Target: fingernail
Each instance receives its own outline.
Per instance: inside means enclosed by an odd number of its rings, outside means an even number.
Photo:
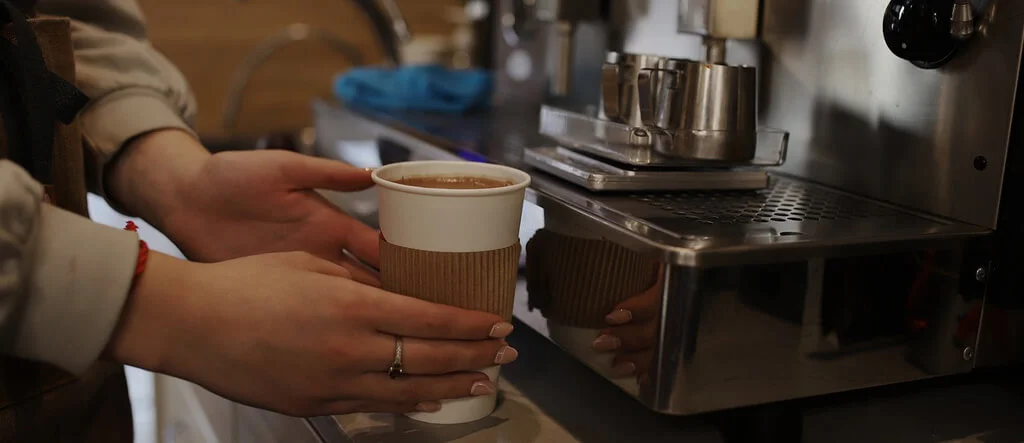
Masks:
[[[635,372],[636,368],[634,363],[630,362],[622,362],[615,365],[611,368],[612,375],[616,377],[622,377],[631,375]]]
[[[510,346],[503,346],[498,352],[493,363],[498,364],[505,364],[510,363],[516,359],[518,355],[518,351]]]
[[[624,309],[617,309],[611,313],[606,316],[606,320],[609,324],[614,325],[619,325],[627,323],[632,320],[632,312]]]
[[[374,172],[374,171],[379,168],[370,167],[366,167],[368,168],[363,168],[361,169],[365,172],[370,172],[370,173]]]
[[[602,335],[596,338],[592,344],[592,346],[595,350],[600,352],[611,351],[617,349],[621,345],[621,341],[618,337],[607,335]]]
[[[489,336],[493,338],[503,338],[508,336],[513,330],[513,325],[509,323],[502,322],[494,325],[490,331]]]
[[[441,409],[441,405],[439,402],[431,401],[425,401],[415,405],[415,410],[421,412],[436,412]]]
[[[474,383],[471,388],[470,394],[474,396],[481,396],[493,394],[496,392],[495,387],[493,383],[487,380],[482,380]]]

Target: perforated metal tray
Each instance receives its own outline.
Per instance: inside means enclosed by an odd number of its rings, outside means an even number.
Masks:
[[[796,222],[814,223],[880,219],[908,216],[894,209],[825,189],[806,186],[799,182],[782,179],[774,179],[770,188],[753,192],[701,191],[670,193],[639,193],[629,195],[652,207],[678,217],[680,222],[691,222],[706,225],[769,225]]]
[[[992,233],[988,228],[934,217],[798,179],[772,174],[767,188],[755,191],[622,192],[612,193],[594,193],[552,175],[537,171],[527,192],[527,199],[543,208],[552,205],[573,210],[579,220],[596,234],[674,266],[701,267],[798,261],[812,258],[892,252],[907,248],[935,248],[956,247],[966,240]],[[453,158],[460,145],[431,139],[396,123],[385,124],[358,117],[351,121],[347,134],[372,131],[378,139],[383,136],[407,143],[414,158]],[[523,143],[530,143],[529,133],[521,133],[522,115],[511,115],[507,120],[497,119],[490,122],[487,142],[479,145],[489,159],[516,167],[523,167]],[[337,120],[331,120],[324,128],[338,129]]]
[[[806,259],[818,256],[834,256],[892,250],[899,247],[920,247],[981,236],[991,232],[985,228],[936,218],[804,181],[772,175],[767,188],[753,191],[710,191],[644,192],[608,194],[583,193],[554,178],[534,175],[531,198],[543,207],[548,204],[567,205],[574,208],[607,238],[638,250],[660,255],[667,262],[683,266],[711,266],[767,263]]]

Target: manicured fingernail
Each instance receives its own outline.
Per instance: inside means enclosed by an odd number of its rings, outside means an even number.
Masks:
[[[474,383],[471,388],[470,394],[474,396],[481,396],[493,394],[497,391],[493,383],[487,380],[482,380]]]
[[[367,168],[363,168],[361,169],[365,172],[369,172],[371,173],[377,169],[378,168],[368,167]]]
[[[617,337],[609,335],[602,335],[596,338],[592,344],[592,346],[596,351],[603,352],[615,350],[621,346],[621,340]]]
[[[616,377],[622,377],[632,375],[636,370],[635,364],[631,362],[622,362],[615,365],[611,368],[612,375]]]
[[[609,324],[614,325],[619,325],[627,323],[632,320],[632,312],[624,309],[617,309],[611,313],[606,316],[606,320]]]
[[[510,346],[503,346],[498,352],[493,363],[498,364],[505,364],[510,363],[516,359],[518,355],[518,351]]]
[[[513,325],[509,323],[502,322],[494,325],[490,331],[489,336],[493,338],[503,338],[508,336],[513,330]]]
[[[431,401],[425,401],[415,405],[415,410],[421,412],[436,412],[441,409],[441,405],[439,402]]]

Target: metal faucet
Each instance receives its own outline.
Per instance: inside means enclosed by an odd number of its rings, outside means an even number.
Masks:
[[[290,44],[311,39],[321,40],[337,51],[354,67],[365,63],[363,56],[357,48],[340,37],[329,32],[303,23],[294,23],[268,38],[252,51],[243,63],[236,71],[229,90],[222,116],[222,127],[228,130],[235,129],[241,104],[242,95],[254,71],[269,59],[276,51]],[[352,0],[367,16],[388,59],[394,66],[402,65],[401,49],[411,40],[411,33],[398,5],[394,0]]]
[[[227,130],[233,130],[236,126],[243,93],[253,73],[275,53],[279,50],[293,43],[314,39],[323,41],[339,53],[354,67],[365,63],[362,53],[357,48],[335,34],[319,29],[303,23],[295,23],[286,27],[281,31],[269,37],[254,50],[249,55],[236,71],[230,86],[222,116],[222,127]]]
[[[393,65],[398,66],[402,64],[401,50],[411,39],[411,33],[398,5],[394,0],[352,0],[366,15],[370,22],[387,57]]]

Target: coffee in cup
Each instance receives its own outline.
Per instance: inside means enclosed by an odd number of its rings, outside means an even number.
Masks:
[[[514,184],[512,180],[492,178],[490,177],[455,175],[448,176],[442,175],[430,175],[426,176],[415,176],[403,177],[395,181],[395,183],[410,186],[440,189],[482,189],[506,187]]]

